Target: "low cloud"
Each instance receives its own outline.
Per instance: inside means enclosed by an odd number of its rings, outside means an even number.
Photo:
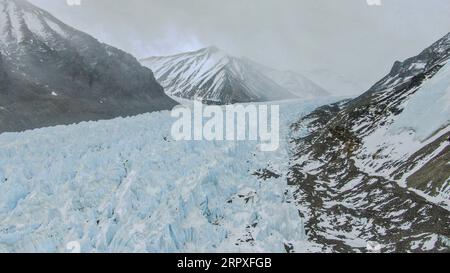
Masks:
[[[320,69],[335,71],[367,87],[388,71],[393,61],[414,55],[450,31],[450,0],[383,0],[381,6],[369,6],[365,0],[200,0],[83,0],[80,6],[68,6],[66,0],[30,0],[35,4],[48,10],[67,23],[91,34],[103,41],[130,52],[139,58],[154,55],[164,55],[191,50],[210,45],[216,45],[234,54],[246,56],[279,69],[288,69],[298,71]]]

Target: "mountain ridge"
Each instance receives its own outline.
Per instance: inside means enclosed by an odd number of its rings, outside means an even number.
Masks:
[[[156,77],[165,88],[167,93],[179,97],[190,99],[196,99],[225,104],[241,102],[255,102],[279,100],[297,98],[301,92],[306,99],[306,96],[312,94],[316,97],[329,95],[322,88],[309,81],[304,85],[312,90],[302,93],[300,89],[296,94],[284,86],[280,81],[276,81],[274,77],[267,72],[267,68],[245,58],[234,57],[215,46],[211,46],[195,51],[177,54],[170,56],[161,56],[151,57],[140,60],[142,64],[154,70]],[[302,81],[306,82],[306,78]]]
[[[144,67],[131,55],[99,41],[92,37],[65,24],[47,12],[24,0],[0,0],[0,22],[3,27],[0,31],[0,52],[4,69],[7,76],[0,83],[0,105],[4,110],[0,114],[0,132],[18,131],[62,124],[77,123],[81,121],[105,119],[139,114],[154,111],[171,109],[177,103],[165,95],[162,87],[157,83],[151,70]]]

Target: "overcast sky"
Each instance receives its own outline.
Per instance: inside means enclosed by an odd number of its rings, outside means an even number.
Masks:
[[[275,68],[298,71],[320,69],[326,69],[346,76],[368,87],[382,76],[387,73],[395,60],[401,60],[416,54],[450,31],[450,0],[381,0],[382,6],[369,6],[366,0],[81,0],[81,6],[68,6],[66,0],[30,0],[35,4],[47,10],[60,19],[72,26],[88,33],[102,41],[120,48],[133,54],[139,58],[157,55],[166,55],[200,48],[211,45],[215,45],[235,55],[248,57]]]

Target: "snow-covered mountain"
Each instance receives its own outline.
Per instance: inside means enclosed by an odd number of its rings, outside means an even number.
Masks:
[[[99,42],[90,36],[66,25],[47,12],[38,8],[24,0],[0,0],[0,131],[15,131],[51,125],[72,123],[87,120],[96,120],[137,114],[151,111],[172,108],[176,103],[165,94],[150,70],[144,67],[132,56],[115,48]]]
[[[367,241],[375,241],[382,245],[382,251],[450,251],[450,245],[450,33],[417,56],[395,64],[391,72],[366,93],[354,100],[320,108],[296,123],[293,128],[297,135],[294,141],[294,155],[289,181],[299,187],[297,199],[301,205],[309,239],[324,244],[333,251],[365,251]]]
[[[255,63],[247,59],[234,57],[215,47],[209,47],[200,50],[171,56],[159,57],[152,57],[141,60],[142,64],[152,69],[167,93],[177,97],[202,100],[206,102],[221,104],[225,104],[241,102],[257,102],[299,98],[315,98],[329,95],[322,88],[302,76],[291,73],[285,73],[276,71]]]

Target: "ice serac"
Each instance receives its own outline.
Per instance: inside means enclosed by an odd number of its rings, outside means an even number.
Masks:
[[[320,108],[296,123],[293,127],[298,136],[295,140],[290,182],[299,186],[298,202],[303,204],[310,239],[323,244],[336,251],[367,251],[367,241],[374,241],[382,245],[384,251],[450,251],[450,241],[450,117],[449,113],[450,81],[450,33],[415,57],[395,63],[390,73],[363,95],[353,100]]]
[[[24,0],[0,0],[0,53],[2,58],[0,71],[4,72],[0,80],[0,132],[16,131],[60,124],[74,123],[89,120],[109,119],[120,116],[125,116],[172,108],[176,103],[167,96],[148,68],[142,67],[134,57],[111,46],[101,43],[92,37],[63,23],[44,10],[38,8]],[[5,79],[9,79],[7,85]]]
[[[197,51],[164,57],[152,57],[141,60],[142,64],[152,69],[155,73],[157,79],[164,87],[167,93],[174,96],[189,99],[201,100],[208,103],[221,104],[226,104],[242,102],[258,102],[280,100],[296,98],[315,98],[328,95],[323,89],[312,82],[298,75],[288,74],[270,69],[244,58],[238,58],[230,55],[216,47],[209,47]]]

